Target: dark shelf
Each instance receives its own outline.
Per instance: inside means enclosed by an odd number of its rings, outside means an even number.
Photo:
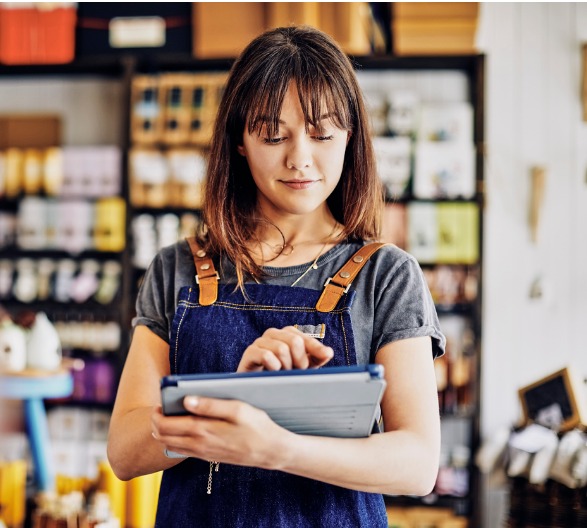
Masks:
[[[391,204],[405,204],[417,202],[420,203],[470,203],[479,204],[483,203],[483,197],[480,195],[472,198],[459,198],[461,197],[453,198],[416,198],[412,196],[390,197],[386,198],[386,203]]]
[[[469,504],[470,496],[460,497],[456,497],[452,496],[431,494],[431,495],[423,497],[395,496],[383,496],[387,505],[398,507],[413,507],[415,506],[424,507],[447,508],[452,510],[455,515],[464,516],[468,516],[470,512]]]
[[[9,76],[52,76],[74,75],[108,76],[113,77],[122,76],[127,64],[134,63],[134,72],[139,73],[149,73],[163,71],[228,71],[234,62],[234,57],[211,59],[199,59],[187,54],[176,54],[152,52],[143,52],[138,54],[102,55],[76,58],[74,62],[63,64],[40,64],[12,65],[0,64],[0,75]],[[480,55],[399,56],[387,55],[371,55],[351,57],[353,63],[358,70],[381,70],[388,69],[411,70],[463,70],[475,73]]]
[[[86,250],[80,253],[74,254],[64,250],[56,249],[41,249],[37,250],[29,249],[25,249],[12,246],[0,248],[0,259],[12,259],[27,258],[38,259],[42,258],[55,259],[66,259],[81,260],[90,259],[103,260],[120,259],[122,252],[107,252],[95,250]]]
[[[356,69],[363,70],[380,70],[389,69],[412,70],[464,70],[472,73],[476,71],[478,59],[482,55],[454,55],[420,56],[369,55],[371,56],[364,56],[350,57]]]
[[[0,64],[0,76],[14,76],[18,77],[27,76],[48,76],[53,77],[70,76],[93,76],[120,77],[124,70],[124,57],[110,56],[103,57],[87,57],[78,59],[73,62],[64,64],[47,64],[13,65]]]

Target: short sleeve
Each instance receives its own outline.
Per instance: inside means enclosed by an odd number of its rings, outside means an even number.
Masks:
[[[160,253],[154,258],[146,272],[139,290],[136,303],[136,316],[132,321],[132,327],[134,328],[139,325],[147,326],[150,330],[167,342],[170,340],[169,333],[170,324],[166,314],[164,275],[163,264]]]
[[[375,352],[385,345],[395,341],[416,337],[428,336],[432,338],[433,357],[440,357],[444,352],[446,341],[441,331],[435,306],[421,269],[417,261],[412,256],[407,255],[405,260],[396,268],[380,295],[375,310],[373,342]]]

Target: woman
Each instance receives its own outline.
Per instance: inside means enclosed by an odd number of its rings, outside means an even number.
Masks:
[[[218,113],[209,159],[204,217],[207,231],[194,240],[164,249],[153,261],[139,294],[134,334],[112,417],[108,453],[114,471],[122,480],[164,469],[156,526],[354,526],[388,526],[382,494],[429,494],[434,484],[438,465],[439,421],[433,358],[443,352],[444,343],[431,297],[415,259],[394,246],[374,247],[367,243],[377,238],[382,199],[381,187],[376,174],[366,111],[351,63],[331,38],[312,28],[292,27],[272,30],[254,40],[233,65]],[[367,438],[347,439],[297,435],[277,426],[265,413],[242,402],[188,397],[184,402],[188,416],[164,417],[160,409],[159,379],[170,373],[271,370],[376,363],[384,366],[388,385],[381,404],[385,431]],[[349,260],[352,268],[352,287],[340,279],[340,270]],[[165,457],[165,449],[190,457],[183,459]]]

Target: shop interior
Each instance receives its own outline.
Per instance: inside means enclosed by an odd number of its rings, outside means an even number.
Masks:
[[[587,3],[452,2],[234,2],[76,3],[0,3],[0,528],[52,527],[153,528],[161,473],[120,482],[108,464],[106,446],[110,415],[129,343],[136,298],[145,271],[159,250],[193,234],[199,224],[207,154],[215,116],[230,67],[247,43],[267,29],[294,24],[312,25],[330,34],[353,60],[370,116],[378,171],[387,198],[381,238],[411,253],[420,263],[447,339],[446,354],[435,361],[442,434],[440,465],[435,489],[425,497],[385,496],[390,528],[587,527],[587,356],[583,334],[587,311]]]

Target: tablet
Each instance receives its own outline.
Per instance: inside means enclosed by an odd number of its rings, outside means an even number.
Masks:
[[[225,373],[178,375],[167,376],[161,379],[162,406],[164,415],[181,415],[187,413],[183,406],[183,398],[188,395],[240,400],[264,410],[280,426],[299,434],[339,437],[366,437],[370,435],[380,415],[379,405],[386,385],[381,364],[301,370],[265,371],[250,373]]]

